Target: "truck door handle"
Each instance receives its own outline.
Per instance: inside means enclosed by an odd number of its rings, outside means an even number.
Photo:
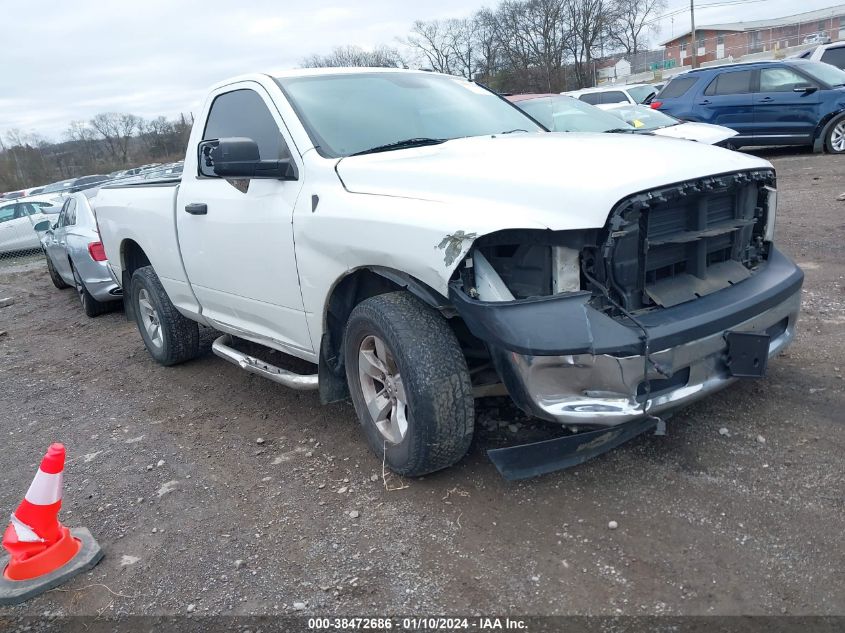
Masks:
[[[769,96],[759,99],[761,100],[759,101],[764,103],[773,101],[774,99],[771,97],[767,97]]]
[[[706,99],[699,102],[699,105],[708,105],[711,103],[710,100],[709,100]]]
[[[204,203],[192,203],[186,205],[185,210],[188,213],[194,215],[207,215],[207,205]]]

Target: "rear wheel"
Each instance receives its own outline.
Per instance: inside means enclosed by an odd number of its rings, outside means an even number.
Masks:
[[[826,136],[825,143],[828,153],[839,154],[845,153],[845,116],[843,116],[833,122],[830,127]]]
[[[74,279],[75,287],[85,313],[89,317],[95,317],[110,311],[113,308],[111,302],[102,302],[94,298],[88,291],[75,266],[71,262],[71,268]]]
[[[131,291],[131,300],[140,334],[150,355],[162,365],[169,366],[181,363],[195,358],[199,352],[199,335],[197,323],[188,319],[176,310],[151,266],[146,266],[136,270],[132,276]]]
[[[356,306],[349,318],[344,339],[344,349],[347,380],[355,409],[370,447],[396,473],[413,476],[420,476],[452,465],[464,456],[472,439],[474,424],[474,405],[471,381],[464,356],[454,334],[440,314],[407,292],[394,292],[370,298]]]
[[[56,288],[61,289],[65,289],[69,287],[69,286],[62,278],[58,273],[55,268],[50,258],[50,256],[45,253],[46,262],[48,271],[52,282]]]

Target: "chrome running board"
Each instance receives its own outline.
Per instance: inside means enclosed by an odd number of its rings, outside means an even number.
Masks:
[[[318,386],[318,374],[308,375],[299,374],[274,366],[231,347],[231,335],[225,334],[213,341],[212,350],[214,354],[238,366],[245,371],[256,374],[295,390],[316,390]]]

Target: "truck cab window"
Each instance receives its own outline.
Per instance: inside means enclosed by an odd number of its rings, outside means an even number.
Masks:
[[[277,124],[260,95],[251,89],[241,89],[219,95],[212,104],[203,136],[203,140],[231,137],[245,137],[254,140],[258,145],[261,160],[286,159],[292,157]]]

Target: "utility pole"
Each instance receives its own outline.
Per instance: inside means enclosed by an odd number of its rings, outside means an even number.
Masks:
[[[694,12],[694,0],[690,0],[691,26],[691,68],[693,69],[697,68],[697,45]]]

